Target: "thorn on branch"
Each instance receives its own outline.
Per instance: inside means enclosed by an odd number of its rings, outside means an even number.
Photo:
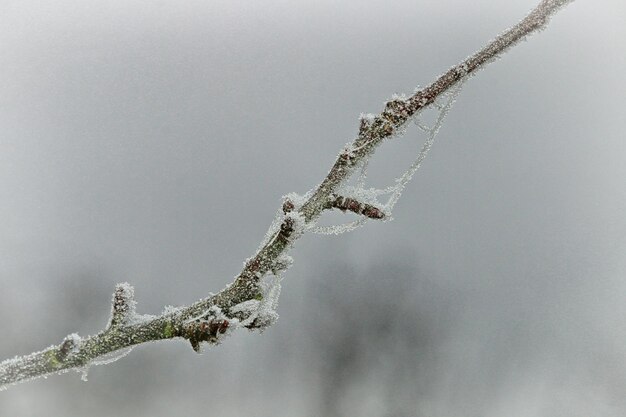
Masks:
[[[380,209],[370,204],[360,202],[357,200],[352,198],[340,196],[334,196],[329,205],[330,208],[336,208],[342,211],[349,211],[374,219],[385,219],[385,213]]]
[[[134,298],[134,288],[129,284],[125,282],[116,285],[116,288],[113,296],[111,318],[109,325],[109,327],[117,327],[128,321],[129,318],[135,315],[136,302]]]
[[[224,334],[229,326],[229,321],[225,319],[211,319],[209,320],[196,320],[185,325],[182,336],[190,341],[192,347],[196,352],[200,353],[200,342],[219,343],[219,335]]]

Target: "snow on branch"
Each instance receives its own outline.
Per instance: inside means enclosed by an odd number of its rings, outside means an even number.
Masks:
[[[550,17],[562,7],[574,0],[542,0],[523,20],[497,37],[483,48],[457,65],[451,68],[426,87],[417,91],[409,97],[395,97],[388,101],[380,114],[362,116],[357,137],[338,157],[327,175],[316,189],[303,196],[289,194],[256,253],[244,263],[243,269],[233,282],[220,291],[190,305],[176,308],[166,308],[159,316],[136,315],[133,289],[128,283],[118,284],[113,297],[111,316],[107,327],[96,335],[83,337],[71,333],[59,344],[31,354],[6,360],[0,363],[0,389],[5,389],[10,385],[51,374],[76,370],[82,372],[84,378],[90,366],[109,363],[127,354],[133,346],[152,341],[180,338],[188,340],[194,350],[199,351],[202,343],[217,344],[236,329],[262,330],[273,323],[277,317],[275,310],[279,294],[282,273],[292,262],[287,253],[301,235],[314,229],[316,221],[325,210],[339,209],[352,211],[362,216],[359,224],[370,218],[384,219],[404,186],[413,174],[426,154],[441,123],[436,128],[420,127],[432,134],[414,164],[402,178],[399,184],[391,188],[392,200],[384,207],[340,193],[341,188],[357,169],[366,165],[368,159],[384,139],[400,134],[407,123],[422,110],[430,106],[445,112],[449,105],[443,105],[438,101],[452,90],[454,96],[463,81],[529,35],[545,27]]]

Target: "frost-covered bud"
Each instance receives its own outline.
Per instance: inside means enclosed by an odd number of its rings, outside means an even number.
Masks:
[[[293,231],[294,222],[293,218],[289,217],[286,217],[280,227],[281,233],[284,237],[289,237]]]
[[[288,213],[294,210],[295,206],[293,202],[291,200],[287,199],[284,202],[282,207],[283,213],[287,214]]]
[[[390,110],[395,112],[399,112],[403,110],[405,108],[406,104],[403,100],[399,100],[397,99],[395,100],[391,100],[387,102],[385,106],[386,110]]]
[[[57,355],[57,360],[63,360],[70,355],[78,352],[80,348],[81,339],[79,335],[74,332],[66,337],[60,346]]]
[[[376,115],[372,113],[361,113],[359,117],[360,122],[364,124],[372,124],[376,117]]]
[[[276,260],[272,266],[271,270],[274,275],[278,275],[290,268],[293,263],[294,262],[292,257],[288,255],[281,255]]]

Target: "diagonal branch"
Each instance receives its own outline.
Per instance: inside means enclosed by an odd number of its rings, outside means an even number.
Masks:
[[[62,343],[31,354],[0,362],[0,389],[9,385],[50,374],[88,368],[92,364],[105,363],[102,358],[117,351],[151,341],[178,338],[188,339],[195,350],[199,350],[201,342],[219,343],[223,337],[237,328],[262,329],[271,324],[276,317],[272,310],[275,300],[267,300],[275,296],[276,291],[263,285],[262,278],[269,273],[278,275],[291,263],[286,254],[296,240],[314,224],[323,211],[334,207],[352,210],[369,217],[378,217],[377,209],[336,195],[339,186],[349,178],[357,166],[373,153],[383,140],[397,134],[410,118],[429,105],[437,105],[436,100],[454,86],[500,56],[520,40],[545,27],[551,15],[573,0],[543,0],[520,22],[500,35],[475,54],[448,70],[429,85],[406,99],[393,99],[387,102],[383,111],[378,115],[361,120],[358,136],[337,158],[329,173],[311,195],[303,201],[286,200],[283,206],[283,213],[254,256],[246,261],[243,269],[233,282],[221,291],[188,306],[169,310],[158,316],[140,316],[136,314],[132,288],[127,284],[118,285],[114,294],[111,319],[107,328],[95,335],[83,338],[75,334],[66,337]]]

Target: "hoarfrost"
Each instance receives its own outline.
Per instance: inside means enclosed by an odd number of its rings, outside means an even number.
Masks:
[[[257,250],[258,253],[261,249],[265,246],[274,238],[276,234],[280,229],[280,225],[281,225],[284,213],[283,214],[282,209],[279,209],[276,214]],[[245,261],[244,264],[245,266]]]
[[[127,347],[129,348],[124,348],[101,356],[94,360],[90,362],[90,365],[96,366],[109,364],[117,361],[122,358],[126,356],[132,351],[133,347]]]
[[[292,220],[292,224],[293,230],[291,233],[294,239],[300,236],[307,230],[307,226],[306,221],[304,214],[303,214],[298,211],[294,211],[284,215],[284,219],[288,218]]]
[[[4,361],[0,363],[0,374],[2,377],[0,380],[0,391],[4,391],[10,386],[16,385],[18,383],[40,378],[47,378],[48,375],[68,373],[70,369],[63,369],[51,372],[50,363],[50,356],[58,361],[76,354],[80,351],[82,339],[78,334],[72,333],[64,338],[63,342],[59,345],[52,345],[43,350],[34,352],[28,355],[15,357]],[[19,381],[17,382],[8,382],[10,381]]]
[[[43,350],[34,352],[28,355],[22,356],[17,356],[0,362],[0,373],[3,377],[0,381],[0,391],[3,391],[16,384],[44,377],[49,374],[44,374],[31,376],[30,372],[35,371],[39,368],[46,369],[45,364],[37,364],[37,357],[38,357],[51,349],[57,348],[58,346],[53,345]],[[67,371],[59,371],[57,374],[65,373]],[[9,382],[11,381],[19,381],[17,382]]]
[[[361,113],[359,117],[359,120],[364,122],[368,124],[371,124],[375,119],[377,115],[372,113]]]
[[[69,355],[74,354],[80,351],[80,345],[82,340],[80,336],[76,333],[73,333],[65,337],[63,344],[64,346],[68,346],[69,350],[67,353]]]
[[[276,311],[281,290],[282,273],[272,274],[265,280],[261,282],[261,292],[262,296],[261,300],[249,300],[241,303],[231,308],[231,313],[241,313],[247,318],[237,323],[238,327],[248,327],[254,323],[254,328],[263,330],[273,324],[279,317]]]
[[[285,254],[281,254],[276,260],[273,265],[271,270],[274,275],[278,275],[281,274],[292,266],[294,261],[292,257]]]
[[[436,110],[438,114],[432,128],[426,125],[415,115],[413,122],[428,136],[413,162],[403,174],[395,180],[395,184],[381,189],[372,188],[366,189],[365,182],[367,175],[368,157],[365,158],[356,182],[356,186],[343,186],[338,190],[338,194],[347,197],[353,198],[360,202],[370,204],[381,209],[385,214],[385,220],[392,220],[392,211],[406,186],[420,166],[430,150],[445,119],[462,88],[465,78],[463,78],[449,91],[444,94],[445,103],[435,102],[428,106]],[[365,224],[369,219],[365,217],[361,217],[356,220],[344,224],[327,226],[314,226],[310,229],[313,233],[329,235],[337,235],[355,230]],[[406,100],[406,96],[394,95],[392,99]],[[381,196],[388,196],[383,204],[378,200]],[[365,115],[361,115],[362,120]]]
[[[406,101],[408,98],[405,93],[395,93],[393,94],[392,95],[391,100],[399,100]]]
[[[433,127],[428,132],[427,138],[414,161],[408,169],[396,180],[396,184],[383,190],[391,194],[387,202],[384,206],[384,211],[390,213],[401,195],[403,190],[416,172],[432,147],[436,137],[446,117],[457,98],[464,84],[465,78],[463,78],[452,88],[450,92],[446,93],[446,102],[441,109]]]
[[[131,321],[136,314],[136,302],[134,296],[134,287],[127,282],[117,284],[113,295],[111,313],[109,322],[109,326],[116,326],[127,323],[130,319]]]
[[[220,307],[216,305],[213,305],[197,316],[187,319],[185,323],[190,323],[195,321],[207,319],[209,317],[213,319],[226,319],[230,320],[223,312]]]
[[[173,315],[178,313],[182,311],[183,307],[178,306],[178,307],[170,305],[166,305],[163,310],[162,314],[165,315]],[[215,294],[209,293],[209,297],[213,296]]]
[[[207,320],[211,322],[227,322],[227,326],[221,331],[214,335],[214,339],[208,340],[212,343],[219,343],[238,328],[245,327],[251,330],[258,330],[262,331],[275,322],[279,318],[276,309],[281,289],[280,283],[282,278],[282,273],[290,267],[294,260],[289,255],[280,255],[276,261],[271,273],[269,272],[260,277],[259,287],[260,297],[256,299],[247,300],[231,307],[226,312],[216,305],[212,306],[199,315],[188,319],[185,323],[190,323],[200,320]]]
[[[293,218],[294,222],[294,232],[304,233],[306,227],[306,223],[303,216],[297,212],[312,194],[314,190],[310,190],[303,195],[295,193],[290,193],[282,197],[283,204],[288,201],[293,205],[292,211],[289,213],[285,213],[282,207],[278,209],[272,222],[258,248],[257,247],[257,252],[272,241],[276,237],[281,225],[287,216]]]
[[[133,286],[127,282],[126,282],[116,284],[116,288],[113,301],[115,307],[116,303],[120,302],[124,303],[126,307],[125,312],[129,315],[135,314],[136,304],[134,290]]]
[[[369,158],[365,158],[364,162],[361,165],[358,178],[356,183],[358,188],[364,188],[366,179],[367,179],[367,170],[369,163]]]
[[[255,311],[258,310],[258,309],[260,302],[259,300],[248,300],[243,302],[236,305],[230,309],[231,313],[242,313],[247,314]]]
[[[311,190],[309,191],[303,195],[298,194],[293,192],[286,195],[282,197],[284,202],[288,200],[291,201],[294,205],[296,210],[300,208],[308,199],[312,193],[313,191]]]
[[[278,257],[272,270],[272,273],[267,273],[259,283],[261,296],[260,299],[248,300],[238,304],[230,308],[230,313],[234,314],[238,314],[246,318],[241,321],[235,320],[235,327],[249,327],[263,331],[266,328],[273,324],[278,318],[276,311],[281,290],[282,275],[293,263],[293,259],[290,255],[283,254]]]
[[[133,349],[133,347],[127,347],[101,356],[91,361],[83,367],[76,369],[77,372],[81,373],[81,380],[87,382],[88,380],[88,375],[89,371],[92,366],[97,366],[110,364],[119,360],[128,355]]]
[[[136,304],[133,286],[126,282],[116,284],[115,292],[113,296],[111,314],[109,322],[109,326],[129,325],[137,325],[151,320],[155,318],[155,315],[141,315],[136,313]]]

